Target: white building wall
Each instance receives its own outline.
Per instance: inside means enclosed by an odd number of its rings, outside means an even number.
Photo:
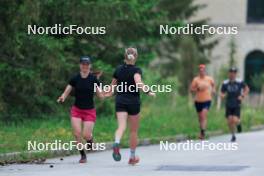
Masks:
[[[219,44],[213,49],[212,53],[211,64],[209,68],[210,73],[216,76],[217,73],[222,65],[228,63],[229,57],[230,48],[229,44],[232,37],[234,37],[237,51],[236,56],[236,61],[238,65],[240,77],[244,79],[245,65],[245,60],[247,55],[251,52],[255,50],[259,50],[264,51],[264,24],[247,24],[247,0],[195,0],[194,3],[197,4],[204,4],[207,6],[203,9],[201,9],[191,21],[193,21],[201,19],[210,18],[209,24],[213,25],[228,26],[238,26],[239,30],[237,35],[215,35],[219,40]]]

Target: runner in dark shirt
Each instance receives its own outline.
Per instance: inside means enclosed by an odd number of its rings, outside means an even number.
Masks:
[[[155,93],[144,89],[145,86],[141,79],[142,75],[142,70],[134,65],[137,59],[137,50],[134,48],[128,48],[125,52],[125,64],[118,66],[113,75],[113,79],[110,87],[116,86],[116,91],[117,93],[115,101],[116,107],[116,114],[118,122],[118,128],[115,133],[115,141],[113,147],[113,157],[115,161],[121,161],[121,156],[119,150],[119,144],[127,125],[127,119],[130,124],[130,155],[129,164],[133,165],[139,162],[139,158],[135,154],[137,143],[137,135],[139,123],[140,109],[140,96],[139,89],[141,90],[150,96],[155,96]],[[106,93],[105,96],[110,96],[113,94],[113,90],[110,90],[109,93]]]
[[[74,89],[75,102],[71,109],[71,122],[73,130],[74,135],[77,143],[82,143],[82,136],[81,132],[83,131],[83,137],[87,142],[88,150],[91,150],[93,141],[92,135],[94,124],[96,120],[96,111],[94,105],[94,93],[96,93],[98,97],[103,98],[104,96],[98,85],[99,83],[96,76],[92,74],[90,70],[91,66],[91,62],[89,57],[85,56],[86,57],[81,57],[80,62],[80,72],[70,80],[63,94],[58,98],[57,102],[63,103],[73,89]],[[79,162],[84,163],[87,161],[85,151],[80,149],[81,158]],[[81,128],[83,123],[83,129]]]
[[[134,65],[130,65],[125,63],[125,64],[118,66],[113,75],[113,79],[114,78],[118,80],[117,85],[121,86],[121,89],[124,91],[117,91],[116,99],[116,103],[119,104],[140,104],[140,95],[139,90],[137,90],[135,86],[134,75],[137,73],[141,75],[142,75],[142,70]],[[127,90],[125,90],[125,88],[131,86],[131,91]]]
[[[230,68],[229,73],[229,79],[224,81],[221,88],[221,96],[222,98],[226,97],[226,116],[230,130],[232,134],[231,142],[232,140],[232,142],[236,141],[235,130],[236,125],[238,129],[238,132],[241,132],[242,128],[240,123],[240,119],[241,103],[245,96],[248,94],[249,90],[248,86],[241,80],[236,78],[237,74],[237,69],[235,68]]]
[[[94,107],[94,85],[95,85],[99,86],[99,82],[96,77],[96,76],[90,73],[89,74],[87,77],[83,78],[79,72],[76,76],[75,76],[69,81],[69,85],[71,85],[75,90],[75,95],[74,93],[75,98],[75,102],[74,105],[81,109],[93,109]]]

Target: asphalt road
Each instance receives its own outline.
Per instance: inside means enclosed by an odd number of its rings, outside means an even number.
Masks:
[[[264,172],[264,131],[245,133],[238,135],[238,150],[234,151],[222,151],[216,150],[212,151],[208,149],[203,151],[192,150],[190,151],[160,151],[160,146],[156,145],[140,147],[136,150],[141,159],[140,165],[132,166],[127,165],[129,153],[129,149],[122,149],[122,162],[114,162],[112,158],[112,152],[108,151],[93,153],[89,154],[88,162],[85,164],[78,164],[79,156],[64,157],[63,162],[59,158],[49,159],[43,164],[16,164],[0,167],[0,176],[74,176],[78,175],[97,176],[147,176],[176,175],[185,176],[199,175],[204,176],[209,175],[218,176],[227,176],[231,175],[238,176],[261,176]],[[210,142],[216,144],[220,142],[224,142],[229,143],[230,137],[228,134],[223,136],[215,137],[210,139]],[[54,167],[50,168],[51,163]]]

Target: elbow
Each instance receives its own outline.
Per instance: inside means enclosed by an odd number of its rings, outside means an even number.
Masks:
[[[194,88],[190,88],[189,91],[191,93],[195,93],[195,89]]]

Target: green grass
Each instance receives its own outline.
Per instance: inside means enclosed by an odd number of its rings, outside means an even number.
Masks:
[[[141,119],[139,137],[142,138],[151,138],[171,136],[179,134],[185,134],[192,137],[197,136],[199,131],[197,116],[194,108],[192,105],[188,105],[188,102],[185,98],[179,97],[173,94],[167,94],[165,95],[159,95],[154,99],[150,97],[144,97],[144,100],[141,113]],[[27,151],[27,141],[50,142],[57,140],[61,140],[67,142],[73,139],[70,123],[70,119],[67,113],[65,113],[52,117],[42,118],[38,118],[31,120],[25,120],[23,123],[6,125],[1,124],[0,137],[0,154],[11,152],[23,151]],[[110,114],[106,116],[99,115],[94,131],[94,135],[96,142],[101,142],[112,141],[113,139],[114,132],[117,126],[114,114]],[[248,107],[244,107],[242,113],[242,121],[244,129],[246,130],[253,125],[264,124],[264,118],[263,116],[264,110],[258,109],[253,109]],[[222,130],[226,132],[228,131],[224,115],[224,110],[217,111],[213,105],[210,111],[208,119],[208,131]],[[128,137],[128,133],[126,133],[123,139],[123,144],[127,144]]]

